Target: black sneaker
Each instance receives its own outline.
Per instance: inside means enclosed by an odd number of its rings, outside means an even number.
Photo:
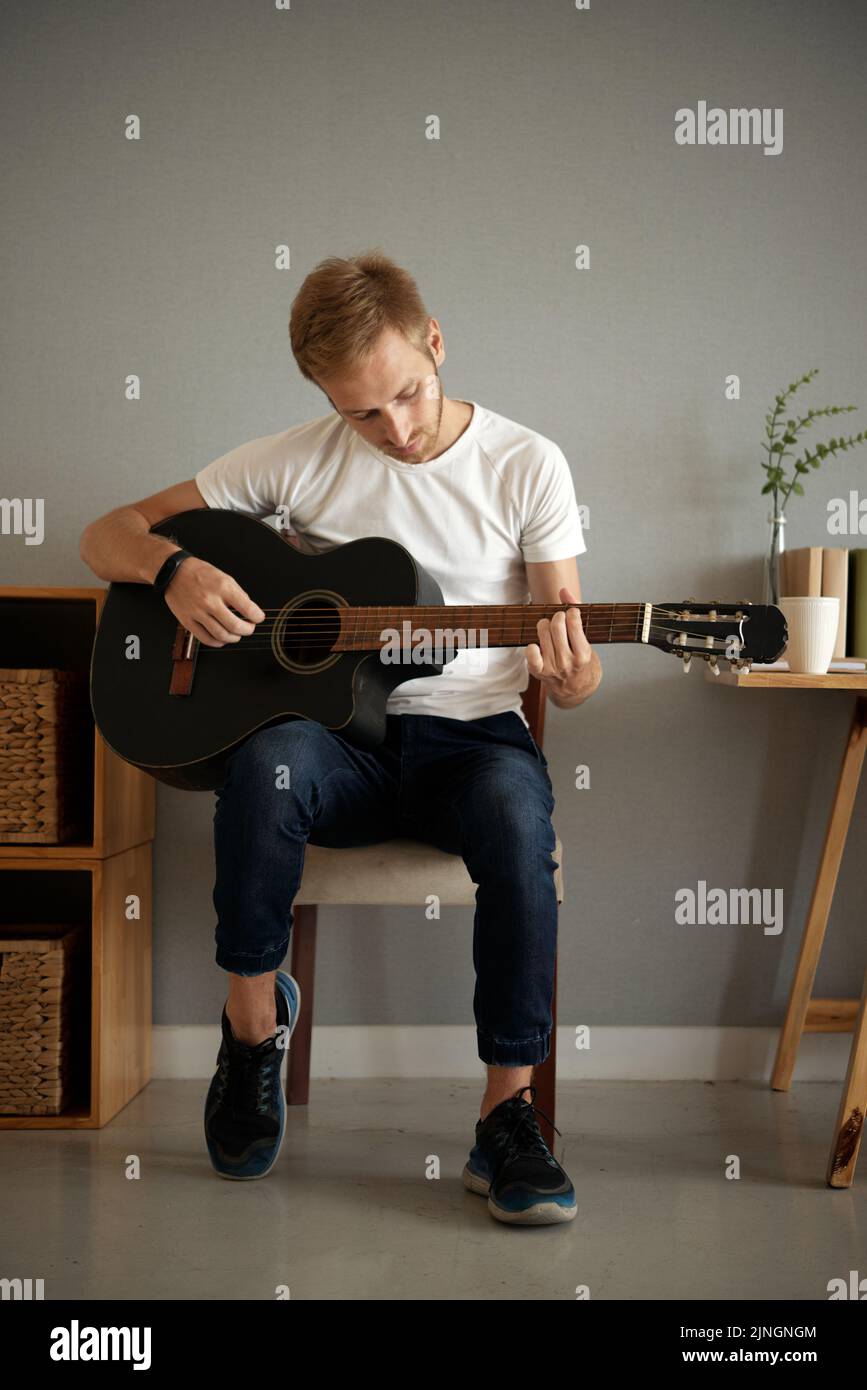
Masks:
[[[572,1220],[578,1213],[573,1183],[551,1153],[539,1129],[536,1117],[537,1112],[535,1104],[536,1087],[530,1085],[531,1102],[523,1101],[521,1092],[501,1103],[476,1125],[476,1141],[463,1172],[463,1185],[471,1191],[488,1197],[489,1210],[496,1219],[511,1224],[550,1224]]]
[[[293,976],[278,970],[275,982],[277,1032],[253,1047],[235,1040],[224,1006],[222,1017],[222,1041],[217,1060],[217,1069],[210,1085],[205,1105],[205,1132],[208,1150],[213,1167],[223,1177],[242,1180],[262,1177],[269,1172],[277,1158],[285,1130],[286,1109],[281,1078],[282,1064],[299,1014],[300,990]]]

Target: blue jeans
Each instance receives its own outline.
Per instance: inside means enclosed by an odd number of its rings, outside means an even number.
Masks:
[[[386,739],[375,751],[362,751],[315,721],[292,719],[256,732],[229,756],[214,815],[216,940],[216,964],[233,973],[250,977],[277,969],[289,947],[293,901],[301,880],[306,843],[336,847],[358,846],[401,837],[425,841],[462,857],[477,888],[473,938],[474,1006],[479,1056],[487,1064],[522,1066],[543,1062],[550,1048],[557,927],[552,788],[546,759],[517,713],[507,712],[472,721],[421,715],[388,715]]]

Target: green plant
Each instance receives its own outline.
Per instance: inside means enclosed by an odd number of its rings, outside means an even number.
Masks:
[[[799,432],[810,427],[816,418],[849,412],[858,409],[855,405],[826,407],[809,411],[799,419],[787,419],[784,424],[779,418],[788,399],[804,384],[808,384],[818,372],[819,368],[814,368],[788,387],[786,391],[775,395],[775,410],[765,416],[767,442],[762,445],[769,457],[762,465],[767,475],[767,480],[761,491],[763,495],[773,493],[774,516],[783,516],[790,494],[804,495],[804,488],[798,477],[820,467],[826,457],[867,441],[867,430],[847,437],[833,438],[817,445],[813,453],[805,445],[803,457],[794,459],[792,475],[787,475],[783,459],[794,457],[792,451],[785,445],[797,445]],[[779,430],[783,430],[782,436],[777,438]]]

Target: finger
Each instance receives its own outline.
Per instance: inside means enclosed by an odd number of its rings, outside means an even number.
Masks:
[[[560,599],[561,603],[575,605],[568,609],[566,614],[567,618],[574,615],[581,622],[580,601],[568,588],[564,587],[560,589]]]
[[[579,605],[568,609],[566,614],[567,630],[572,649],[585,665],[592,657],[592,650],[583,627],[583,622]],[[560,592],[560,602],[577,605],[581,602],[567,587],[561,587]]]
[[[561,673],[567,671],[573,666],[574,656],[570,643],[566,615],[561,612],[555,615],[551,620],[550,627],[554,660]]]
[[[552,676],[557,674],[554,650],[550,632],[550,622],[546,619],[541,619],[536,627],[539,634],[539,644],[544,664],[544,674]]]
[[[216,598],[209,609],[209,614],[232,638],[251,634],[255,631],[256,623],[248,621],[234,613],[222,599]]]
[[[194,635],[200,643],[208,647],[223,647],[225,643],[213,639],[208,629],[204,627],[202,623],[192,620],[186,629]]]
[[[211,636],[223,643],[230,642],[234,644],[240,641],[241,637],[255,630],[251,624],[245,624],[221,604],[219,610],[215,608],[207,610],[205,615],[199,620]],[[237,632],[232,624],[239,625]]]
[[[583,629],[580,613],[576,608],[568,612],[566,616],[567,631],[572,652],[581,662],[586,664],[592,657],[592,648]]]
[[[544,665],[540,650],[537,644],[529,644],[525,650],[525,655],[530,673],[534,676],[538,677],[542,672]]]
[[[239,613],[243,619],[255,623],[264,621],[266,616],[264,612],[235,581],[231,580],[221,594],[221,598]]]
[[[568,608],[565,615],[567,619],[577,620],[583,626],[583,622],[580,608],[574,600],[563,600],[574,605]],[[564,590],[562,593],[568,592]]]

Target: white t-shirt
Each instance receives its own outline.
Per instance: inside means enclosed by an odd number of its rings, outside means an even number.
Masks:
[[[586,550],[571,474],[563,452],[551,440],[471,401],[473,408],[470,424],[447,451],[418,465],[393,459],[366,442],[337,412],[240,445],[197,471],[195,481],[208,506],[263,516],[281,515],[283,527],[296,534],[299,550],[315,554],[365,536],[383,536],[399,541],[439,584],[446,604],[517,605],[530,602],[525,563],[573,558]],[[388,714],[431,714],[469,721],[514,709],[523,719],[520,696],[529,681],[523,647],[459,651],[441,675],[410,679],[394,689],[387,701]]]

